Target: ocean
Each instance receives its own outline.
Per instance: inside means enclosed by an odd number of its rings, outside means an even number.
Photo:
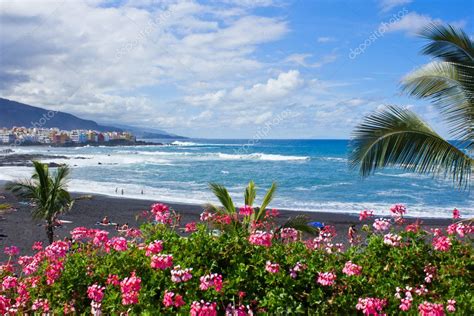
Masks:
[[[208,188],[208,182],[217,182],[227,187],[237,205],[243,204],[243,191],[249,181],[254,180],[258,188],[258,194],[261,199],[267,189],[274,180],[278,186],[276,197],[270,205],[275,208],[323,212],[357,213],[364,209],[374,210],[376,214],[387,214],[391,205],[401,203],[406,205],[410,216],[437,217],[450,217],[454,208],[458,208],[465,217],[474,215],[474,195],[469,191],[455,189],[449,182],[400,170],[385,169],[366,179],[362,179],[357,172],[348,168],[348,140],[261,140],[257,142],[246,140],[210,140],[191,139],[183,141],[175,141],[168,145],[160,146],[88,147],[69,148],[37,147],[14,147],[15,153],[35,153],[64,156],[69,159],[49,159],[48,162],[68,163],[73,169],[69,186],[72,191],[97,193],[120,197],[122,188],[126,197],[174,202],[193,203],[217,202]],[[0,180],[9,180],[30,177],[31,167],[0,167]]]

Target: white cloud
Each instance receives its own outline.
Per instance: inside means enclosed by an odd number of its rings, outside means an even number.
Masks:
[[[415,34],[426,26],[431,23],[441,23],[442,21],[438,19],[432,19],[430,16],[426,15],[419,14],[415,12],[412,12],[405,15],[400,19],[393,23],[387,24],[388,28],[387,31],[391,32],[398,31],[404,31],[410,34]]]
[[[220,109],[243,109],[251,107],[266,105],[270,102],[280,101],[289,96],[298,89],[304,85],[304,81],[297,70],[289,70],[291,71],[281,73],[275,78],[271,78],[263,83],[256,83],[249,87],[246,87],[241,85],[228,90],[220,90],[199,95],[186,96],[184,100],[190,104],[196,106],[218,107]]]
[[[334,37],[325,36],[323,37],[318,37],[317,40],[318,43],[325,43],[337,41],[336,40]]]
[[[393,9],[394,8],[399,6],[408,4],[412,2],[412,0],[381,0],[379,6],[381,7],[381,11],[383,12],[387,12]]]
[[[306,60],[310,58],[314,55],[310,54],[292,54],[285,58],[285,62],[290,63],[292,63],[300,66],[312,68],[318,68],[330,63],[336,61],[337,57],[337,55],[333,53],[324,56],[319,60],[315,62],[309,62]]]
[[[259,45],[280,39],[287,33],[288,27],[284,20],[259,16],[235,8],[234,15],[226,14],[221,8],[190,1],[179,0],[154,2],[133,0],[116,7],[106,7],[99,1],[80,2],[72,1],[42,1],[40,6],[29,1],[13,1],[2,4],[0,15],[0,36],[2,55],[0,62],[0,93],[4,97],[36,105],[68,111],[86,118],[134,123],[150,122],[149,113],[169,113],[172,107],[171,99],[153,101],[152,97],[142,94],[141,89],[166,86],[178,95],[179,91],[206,90],[196,82],[209,82],[209,86],[235,86],[241,73],[248,77],[261,72],[262,64],[253,54]],[[211,103],[218,103],[220,96],[209,93],[203,100],[207,97]]]

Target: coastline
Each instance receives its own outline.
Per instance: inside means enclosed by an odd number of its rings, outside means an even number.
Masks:
[[[97,226],[96,222],[101,220],[104,216],[108,216],[111,221],[120,224],[128,223],[130,227],[138,227],[141,222],[136,220],[136,216],[145,210],[149,210],[151,203],[163,202],[182,215],[181,226],[193,221],[197,221],[205,205],[185,203],[168,203],[164,201],[157,201],[108,196],[104,195],[87,193],[83,194],[74,191],[73,196],[91,195],[90,199],[77,201],[70,212],[61,216],[60,220],[69,221],[55,231],[57,238],[63,238],[69,235],[69,231],[78,226],[84,226],[90,228],[99,228],[109,231],[112,235],[116,233],[114,227]],[[15,245],[19,247],[22,254],[31,254],[31,247],[35,241],[42,241],[46,244],[46,235],[41,222],[32,220],[30,214],[30,207],[23,201],[4,190],[4,182],[0,182],[0,196],[6,196],[0,203],[10,203],[17,211],[7,212],[1,215],[0,226],[0,245],[1,249],[7,246]],[[302,214],[307,216],[313,221],[323,222],[327,225],[332,225],[336,228],[337,234],[335,242],[346,242],[347,231],[350,225],[354,225],[360,233],[363,224],[359,220],[357,214],[343,213],[315,212],[284,210],[279,210],[280,214],[278,221],[282,224],[288,217]],[[429,229],[437,227],[444,227],[452,223],[452,220],[445,218],[420,218],[424,229]],[[0,255],[0,261],[7,259],[3,252]],[[416,218],[406,218],[410,222],[414,222]]]

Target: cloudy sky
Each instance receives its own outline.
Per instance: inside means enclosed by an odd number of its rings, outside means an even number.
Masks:
[[[348,138],[352,129],[363,115],[386,104],[397,104],[412,107],[444,134],[444,129],[434,109],[426,102],[412,99],[400,94],[399,83],[404,74],[429,61],[418,53],[424,42],[415,36],[415,32],[431,21],[448,22],[465,29],[468,34],[474,34],[473,18],[474,0],[406,0],[230,0],[216,1],[166,0],[80,1],[0,0],[0,96],[34,105],[68,112],[103,123],[118,123],[164,129],[177,134],[194,137],[227,138],[251,138],[268,122],[278,122],[265,136],[269,138]]]

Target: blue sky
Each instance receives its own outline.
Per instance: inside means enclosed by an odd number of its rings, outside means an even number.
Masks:
[[[425,101],[414,100],[400,94],[399,81],[407,73],[430,60],[418,54],[424,42],[415,36],[415,32],[430,22],[449,23],[462,28],[470,35],[474,34],[473,23],[474,1],[369,0],[365,1],[248,0],[202,1],[175,0],[87,1],[25,1],[7,1],[0,3],[0,96],[44,107],[70,112],[79,116],[110,124],[118,123],[159,128],[185,136],[219,138],[250,138],[260,135],[265,124],[273,122],[263,135],[267,138],[348,138],[353,128],[364,115],[387,104],[397,104],[413,108],[445,136],[445,130],[436,110]]]

